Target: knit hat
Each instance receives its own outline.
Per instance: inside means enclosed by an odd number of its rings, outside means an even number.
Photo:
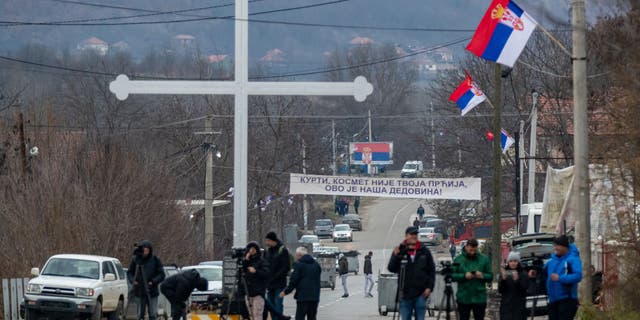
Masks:
[[[554,238],[553,242],[554,244],[566,247],[569,247],[569,238],[565,235],[561,235],[555,238]]]
[[[275,232],[272,231],[267,233],[265,238],[271,240],[275,242],[279,242],[279,241]]]
[[[260,247],[258,243],[254,241],[250,241],[246,246],[246,250],[248,250],[252,247],[255,248],[258,253],[260,253]]]
[[[520,262],[521,261],[521,257],[519,252],[513,252],[513,251],[509,253],[507,260],[507,262],[512,261],[516,261]]]

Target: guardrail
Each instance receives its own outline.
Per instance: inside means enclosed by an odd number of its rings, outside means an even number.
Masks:
[[[29,278],[12,278],[8,279],[2,279],[2,307],[3,311],[2,315],[4,320],[16,320],[20,319],[19,308],[20,308],[20,304],[23,298],[24,291],[26,290],[28,284]]]

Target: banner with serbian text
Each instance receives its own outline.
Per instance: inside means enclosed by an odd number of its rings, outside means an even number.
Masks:
[[[290,174],[290,194],[307,194],[330,195],[375,197],[404,198],[433,199],[476,200],[481,200],[481,178],[417,178],[413,179],[401,178],[336,176]]]

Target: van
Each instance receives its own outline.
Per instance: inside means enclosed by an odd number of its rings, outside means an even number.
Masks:
[[[401,177],[404,178],[404,177],[415,178],[422,177],[423,175],[423,162],[421,161],[406,161],[401,171]]]

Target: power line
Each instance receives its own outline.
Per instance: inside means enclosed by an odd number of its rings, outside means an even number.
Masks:
[[[110,26],[133,25],[148,25],[157,24],[180,23],[222,19],[227,20],[235,20],[235,16],[231,15],[225,16],[208,16],[186,19],[180,19],[157,21],[139,21],[125,22],[103,23],[86,22],[70,23],[42,22],[12,21],[0,21],[1,26],[35,25],[58,26]],[[332,1],[307,5],[263,11],[259,12],[249,13],[250,16],[291,11],[305,9],[343,3],[351,0],[335,0]]]

